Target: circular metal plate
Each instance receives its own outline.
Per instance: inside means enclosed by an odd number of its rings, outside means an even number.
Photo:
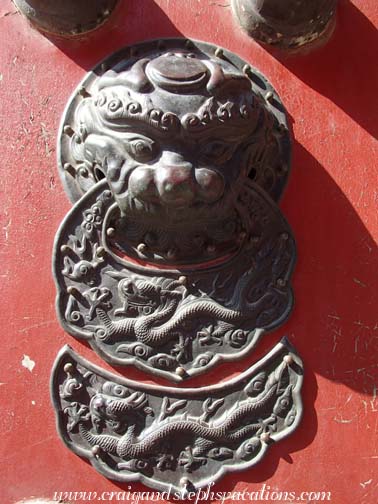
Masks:
[[[248,77],[252,91],[266,115],[264,124],[259,126],[262,131],[257,146],[250,158],[249,177],[269,194],[276,202],[280,199],[289,175],[291,159],[291,144],[286,111],[279,97],[271,85],[261,73],[235,54],[211,44],[177,38],[148,41],[127,47],[108,57],[85,76],[72,95],[64,112],[58,134],[58,164],[60,176],[71,202],[77,201],[88,189],[105,176],[105,170],[101,163],[89,163],[75,154],[84,140],[79,128],[87,128],[89,124],[83,124],[76,116],[78,109],[86,103],[90,104],[98,100],[100,78],[106,74],[113,78],[121,75],[124,70],[144,65],[145,61],[153,61],[148,67],[147,77],[151,83],[158,82],[163,94],[174,82],[179,87],[171,93],[171,102],[167,109],[158,112],[169,113],[181,105],[180,95],[186,94],[185,87],[190,85],[192,95],[196,96],[195,85],[205,78],[206,66],[220,67],[226,65],[236,73]],[[170,54],[170,64],[160,65],[156,63],[166,54]],[[184,58],[171,55],[184,54],[196,58],[184,64]],[[127,84],[126,91],[133,87],[132,79]],[[256,132],[251,130],[251,139]],[[144,93],[144,98],[148,99],[148,93]],[[119,85],[123,84],[120,78]]]

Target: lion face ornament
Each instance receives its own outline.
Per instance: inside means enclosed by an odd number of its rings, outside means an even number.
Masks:
[[[62,224],[55,242],[54,269],[58,291],[57,308],[61,324],[74,336],[88,340],[93,348],[109,362],[120,364],[134,364],[143,369],[177,380],[202,372],[222,360],[236,359],[251,350],[263,332],[275,328],[286,319],[292,305],[290,279],[295,260],[295,246],[290,229],[276,204],[286,184],[290,165],[290,138],[285,111],[276,93],[263,76],[233,54],[207,44],[178,39],[142,43],[123,50],[107,59],[87,75],[72,97],[64,114],[59,137],[58,158],[62,180],[74,206]]]

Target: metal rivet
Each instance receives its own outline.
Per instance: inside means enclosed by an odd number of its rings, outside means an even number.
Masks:
[[[147,246],[145,243],[140,243],[137,247],[138,252],[142,254],[144,254],[147,250],[148,247]]]
[[[288,233],[284,232],[286,233],[282,233],[281,235],[281,239],[285,240],[285,241],[289,239],[289,237]]]
[[[293,364],[294,363],[294,359],[293,358],[290,354],[284,356],[283,361],[289,366]]]
[[[185,285],[187,282],[187,277],[185,276],[181,276],[178,278],[178,282],[183,285]]]
[[[100,446],[96,445],[92,447],[92,453],[94,456],[98,456],[100,454],[101,450]]]
[[[84,86],[81,86],[79,90],[79,93],[82,97],[87,98],[85,97],[90,97],[91,95],[86,89]]]
[[[75,368],[73,364],[71,363],[66,363],[64,366],[64,372],[67,374],[73,374],[75,370]]]
[[[224,54],[223,49],[218,47],[217,49],[216,47],[215,53],[214,53],[216,57],[221,58],[223,58]]]
[[[176,374],[182,378],[183,377],[186,375],[186,372],[184,368],[182,367],[177,367],[176,370]]]
[[[115,229],[111,227],[107,229],[106,232],[107,236],[112,237],[115,235]]]
[[[106,249],[105,251],[104,247],[101,246],[97,248],[96,255],[99,257],[103,257],[106,253]]]
[[[273,100],[273,98],[274,96],[272,91],[268,91],[265,95],[265,100],[271,103]]]
[[[78,293],[78,290],[73,286],[69,286],[67,289],[67,293],[70,295],[74,295]]]
[[[190,40],[186,40],[185,44],[186,48],[191,49],[195,46],[194,45],[192,41]]]
[[[242,70],[245,74],[249,74],[251,70],[251,69],[250,65],[247,65],[247,64],[243,66]]]
[[[180,485],[181,487],[185,487],[189,485],[190,484],[190,480],[186,477],[184,477],[180,479]]]
[[[284,279],[280,278],[277,281],[277,285],[280,287],[284,287],[286,285],[286,281]]]
[[[75,132],[74,131],[70,125],[65,125],[63,129],[63,131],[66,135],[70,136],[70,137],[74,135]]]
[[[271,438],[270,439],[270,434],[268,433],[264,433],[260,436],[260,440],[265,443],[269,442]]]
[[[65,244],[61,246],[60,249],[60,250],[62,253],[66,253],[70,251],[70,247],[67,245]]]

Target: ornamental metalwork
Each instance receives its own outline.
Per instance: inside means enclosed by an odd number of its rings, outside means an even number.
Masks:
[[[68,448],[88,460],[97,471],[112,479],[125,482],[140,481],[153,488],[178,492],[184,497],[187,492],[215,482],[226,473],[249,468],[262,459],[271,445],[289,435],[299,423],[302,410],[300,391],[302,380],[302,362],[286,341],[282,341],[260,361],[236,378],[227,382],[197,389],[184,389],[146,385],[108,373],[84,360],[68,347],[63,348],[55,362],[52,379],[52,394],[57,416],[58,431]]]
[[[64,330],[89,344],[104,360],[116,365],[130,365],[177,382],[204,372],[220,362],[239,359],[253,350],[262,335],[280,326],[287,319],[293,304],[291,281],[296,255],[294,237],[278,205],[289,175],[291,144],[286,112],[277,94],[261,73],[233,54],[213,45],[181,39],[168,39],[137,44],[112,55],[87,74],[68,102],[58,134],[58,162],[60,176],[73,205],[61,224],[54,243],[53,268],[57,291],[56,309]],[[154,488],[185,493],[215,481],[227,472],[250,468],[264,456],[270,444],[294,431],[301,417],[302,363],[285,339],[250,369],[228,382],[196,389],[181,389],[142,384],[109,374],[79,357],[67,346],[60,353],[53,369],[52,396],[58,420],[58,431],[69,448],[89,460],[98,472],[118,481],[140,481]]]

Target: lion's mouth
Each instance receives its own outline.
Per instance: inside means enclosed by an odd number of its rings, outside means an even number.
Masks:
[[[107,221],[108,234],[111,238],[110,246],[118,256],[132,258],[137,261],[162,264],[198,264],[202,262],[212,262],[236,253],[245,234],[241,217],[235,209],[226,211],[226,203],[222,200],[210,206],[205,204],[194,205],[188,208],[180,208],[173,211],[164,206],[139,201],[135,198],[128,198],[128,205],[122,214],[116,204]]]
[[[195,200],[190,204],[184,203],[171,207],[164,201],[158,198],[151,200],[143,200],[134,196],[128,191],[123,195],[117,197],[121,212],[124,217],[142,224],[142,220],[150,226],[156,226],[169,229],[174,228],[180,230],[182,226],[189,228],[198,227],[198,224],[212,226],[227,218],[232,212],[232,202],[230,197],[224,196],[214,203],[207,203],[199,200]]]

